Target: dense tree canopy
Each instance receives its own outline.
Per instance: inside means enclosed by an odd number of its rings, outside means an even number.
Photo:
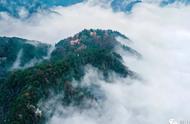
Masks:
[[[29,69],[11,71],[5,81],[1,81],[0,87],[1,91],[0,96],[0,122],[8,124],[24,124],[45,123],[46,117],[42,114],[36,114],[36,111],[39,109],[37,105],[40,100],[47,100],[50,96],[50,91],[58,94],[63,93],[62,104],[66,106],[72,105],[83,106],[83,100],[90,99],[97,100],[96,96],[91,91],[91,87],[80,87],[80,85],[74,88],[71,81],[76,80],[80,83],[82,78],[85,74],[85,69],[84,69],[86,65],[91,65],[96,68],[103,72],[103,75],[106,81],[112,71],[123,77],[132,76],[135,74],[122,64],[122,57],[115,51],[115,47],[120,47],[127,51],[132,53],[137,52],[126,45],[125,47],[116,40],[116,37],[119,36],[126,39],[128,38],[118,32],[113,31],[109,30],[90,30],[84,30],[72,37],[70,37],[61,41],[56,44],[55,49],[52,53],[50,60],[45,60],[38,64],[33,67],[27,68]],[[33,46],[26,46],[22,49],[25,49],[25,47],[29,57],[35,56],[40,58],[46,52],[40,51],[42,47],[36,48],[33,52],[29,54],[30,51],[27,51],[28,47],[33,48]],[[8,48],[8,51],[12,49],[14,50],[19,49],[16,47],[14,48]],[[24,57],[24,63],[28,59],[27,57]],[[32,53],[37,51],[37,55]],[[10,40],[17,41],[14,38]],[[7,55],[6,53],[1,55]]]

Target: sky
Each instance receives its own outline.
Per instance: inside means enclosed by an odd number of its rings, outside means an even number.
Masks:
[[[187,120],[190,114],[189,108],[190,98],[190,65],[190,48],[190,6],[175,4],[165,7],[161,7],[154,3],[143,3],[136,5],[130,14],[128,14],[121,12],[113,12],[111,8],[96,4],[86,3],[81,3],[67,7],[56,7],[51,9],[56,13],[47,13],[41,12],[26,20],[21,20],[15,19],[4,14],[2,19],[0,21],[0,36],[15,36],[33,40],[37,40],[47,43],[55,44],[60,40],[73,35],[86,28],[86,29],[95,28],[116,30],[126,35],[132,42],[128,45],[139,52],[143,57],[139,59],[119,51],[124,60],[124,64],[137,73],[142,77],[143,80],[123,79],[114,74],[113,77],[112,84],[108,83],[101,79],[101,74],[94,67],[87,67],[86,71],[88,72],[83,79],[84,85],[91,85],[91,80],[94,80],[100,87],[107,99],[99,105],[95,104],[91,109],[81,111],[76,108],[66,108],[58,104],[56,107],[56,111],[52,118],[49,120],[48,124],[83,124],[132,124],[162,124],[169,123],[169,119],[175,119],[176,121]],[[122,43],[128,42],[123,39],[120,39],[121,44]],[[57,113],[68,113],[68,116]],[[43,103],[40,103],[48,105],[47,101]],[[51,101],[55,102],[57,100],[53,99]]]

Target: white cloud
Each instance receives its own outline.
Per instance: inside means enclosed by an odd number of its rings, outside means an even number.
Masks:
[[[105,124],[109,123],[114,124],[125,124],[129,123],[140,124],[159,124],[168,123],[169,118],[183,119],[187,119],[190,114],[189,108],[190,98],[190,53],[189,47],[190,45],[190,6],[182,7],[170,6],[163,8],[161,8],[154,4],[143,3],[136,6],[131,15],[126,15],[123,13],[113,13],[111,9],[103,8],[99,6],[92,6],[92,4],[81,3],[73,6],[64,8],[60,7],[52,9],[60,14],[40,14],[35,16],[28,20],[23,21],[17,20],[7,17],[3,20],[0,21],[0,34],[8,36],[17,36],[35,40],[40,40],[46,42],[52,42],[54,43],[61,39],[74,34],[85,28],[97,28],[117,30],[127,35],[133,42],[131,46],[142,54],[143,58],[139,60],[123,54],[126,65],[143,77],[143,81],[137,81],[131,80],[129,85],[129,80],[119,79],[115,76],[114,84],[107,84],[94,74],[97,81],[102,83],[100,85],[107,97],[107,100],[103,103],[104,105],[100,113],[104,113],[100,116],[95,113],[99,113],[99,111],[92,109],[83,112],[75,111],[69,117],[55,116],[50,120],[50,124],[70,123],[77,124]],[[92,112],[94,114],[88,114]]]
[[[20,68],[21,61],[20,63],[20,61],[23,54],[23,50],[21,49],[18,53],[17,57],[14,63],[13,64],[12,68],[10,69],[16,69]]]

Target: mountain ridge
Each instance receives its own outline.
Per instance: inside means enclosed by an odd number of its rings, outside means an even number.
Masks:
[[[99,30],[101,29],[93,30],[94,29],[86,30],[86,29],[71,37],[67,38],[57,43],[49,59],[45,59],[32,67],[20,70],[20,69],[12,71],[9,74],[0,84],[0,89],[2,89],[0,96],[0,123],[5,124],[31,124],[35,123],[42,124],[46,123],[49,117],[46,116],[44,111],[38,106],[39,100],[46,100],[50,97],[52,92],[63,95],[61,102],[63,106],[72,106],[85,107],[84,102],[89,99],[95,102],[104,99],[104,95],[101,91],[102,96],[98,96],[94,93],[92,89],[99,91],[99,87],[95,85],[91,86],[80,86],[83,84],[82,79],[86,73],[85,68],[90,65],[94,68],[98,69],[101,74],[102,72],[103,80],[109,82],[110,78],[113,73],[117,74],[120,78],[134,78],[136,74],[123,64],[122,60],[122,56],[115,49],[119,47],[127,53],[133,54],[135,50],[127,46],[122,45],[119,41],[116,40],[116,37],[121,37],[127,40],[129,40],[126,36],[116,31],[108,30]],[[77,86],[72,85],[73,80],[78,81]]]
[[[55,0],[57,1],[49,0],[41,0],[37,1],[31,0],[24,0],[26,1],[18,0],[14,1],[10,0],[3,0],[1,1],[0,2],[0,13],[6,13],[11,16],[17,18],[25,19],[28,18],[34,14],[39,12],[42,11],[46,11],[51,12],[51,8],[58,6],[66,7],[80,3],[84,2],[88,2],[88,0]],[[109,6],[114,10],[112,11],[120,11],[124,12],[129,13],[131,12],[135,5],[142,3],[155,3],[155,2],[162,7],[163,7],[167,6],[171,4],[178,3],[186,5],[189,5],[190,1],[190,0],[164,0],[158,1],[140,0],[99,0],[97,4],[101,2]]]

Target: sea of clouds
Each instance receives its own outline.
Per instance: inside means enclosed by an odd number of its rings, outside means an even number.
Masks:
[[[177,120],[188,120],[190,113],[189,109],[190,107],[190,51],[189,47],[190,45],[190,6],[178,5],[174,4],[163,8],[153,3],[143,3],[136,5],[130,14],[126,14],[122,12],[113,12],[111,8],[96,4],[86,2],[67,7],[58,7],[52,8],[53,13],[39,13],[26,20],[20,20],[10,17],[5,14],[1,14],[2,19],[0,21],[0,36],[15,36],[54,44],[55,43],[62,39],[75,34],[84,29],[96,28],[105,29],[111,29],[119,31],[129,37],[133,42],[128,44],[133,48],[139,52],[143,57],[139,59],[121,52],[121,54],[124,60],[124,64],[137,73],[142,77],[142,80],[125,79],[120,78],[116,75],[112,77],[112,83],[108,83],[103,80],[97,70],[91,67],[87,69],[87,73],[82,81],[87,85],[93,80],[100,88],[106,96],[106,100],[101,103],[101,105],[95,105],[90,109],[81,111],[76,108],[64,108],[58,104],[56,107],[57,111],[49,121],[48,124],[132,124],[168,124],[169,119],[173,118]],[[121,43],[125,43],[125,39],[120,39]],[[67,117],[63,114],[58,113],[67,113]]]

